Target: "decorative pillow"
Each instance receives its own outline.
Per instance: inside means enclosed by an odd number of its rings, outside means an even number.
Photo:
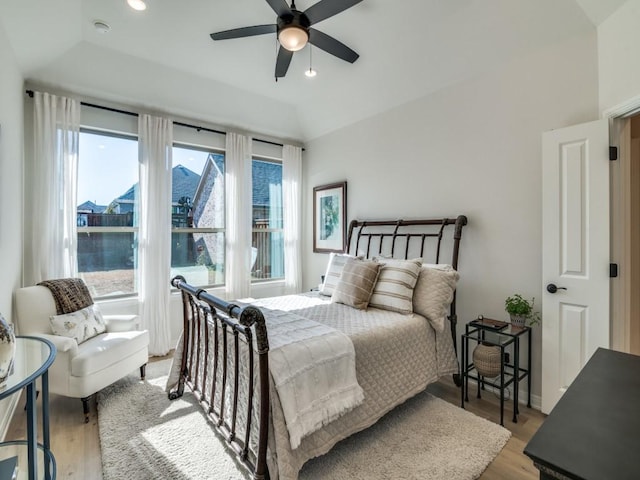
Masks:
[[[50,323],[53,334],[75,339],[79,345],[89,339],[97,335],[106,331],[106,325],[98,306],[95,304],[71,313],[60,315],[55,315],[50,317]]]
[[[375,261],[353,258],[348,260],[344,266],[338,283],[333,293],[331,300],[334,303],[342,303],[358,309],[366,309],[368,305],[380,271],[381,264]]]
[[[320,294],[328,296],[332,296],[333,293],[340,279],[343,267],[348,260],[354,258],[362,259],[362,257],[355,257],[351,255],[331,253],[329,259],[322,287],[320,290]]]
[[[458,272],[449,265],[443,264],[423,264],[421,268],[419,277],[414,289],[413,304],[413,308],[414,312],[426,317],[436,331],[440,332],[444,331],[446,318],[448,313],[448,308],[452,301],[457,282],[459,278]]]
[[[378,278],[368,305],[375,308],[385,309],[405,314],[409,314],[413,313],[413,306],[412,302],[414,289],[422,266],[422,258],[412,259],[413,260],[383,259],[376,259],[382,264]]]

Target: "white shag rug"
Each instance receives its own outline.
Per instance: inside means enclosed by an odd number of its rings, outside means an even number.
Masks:
[[[193,397],[188,393],[178,400],[169,401],[164,391],[170,360],[164,360],[147,365],[147,380],[143,382],[133,374],[105,389],[98,396],[98,415],[104,480],[150,480],[154,479],[191,480],[243,480],[249,477],[219,439]],[[424,392],[392,411],[373,426],[339,443],[328,454],[309,461],[300,473],[300,480],[330,479],[358,480],[362,479],[469,480],[478,478],[507,442],[511,434],[507,429]]]

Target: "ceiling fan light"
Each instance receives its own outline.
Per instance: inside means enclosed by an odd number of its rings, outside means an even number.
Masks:
[[[309,37],[307,31],[297,26],[288,26],[288,27],[281,29],[278,35],[278,39],[283,48],[293,52],[301,50],[307,44]]]
[[[147,7],[146,3],[142,0],[127,0],[127,2],[131,8],[135,10],[142,11],[146,9]]]

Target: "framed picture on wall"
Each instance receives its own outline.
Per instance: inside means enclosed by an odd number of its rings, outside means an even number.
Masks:
[[[321,253],[338,252],[344,252],[346,240],[346,221],[347,181],[319,186],[313,188],[313,251]]]

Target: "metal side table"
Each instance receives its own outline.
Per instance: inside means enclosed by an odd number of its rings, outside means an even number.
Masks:
[[[477,398],[481,398],[481,391],[487,383],[500,391],[500,424],[504,426],[504,412],[505,390],[509,385],[513,385],[513,422],[517,424],[517,415],[519,411],[519,382],[527,378],[527,406],[531,408],[531,328],[527,326],[519,327],[506,322],[501,322],[496,320],[479,318],[468,323],[465,327],[465,333],[461,335],[462,350],[461,373],[462,377],[461,400],[461,408],[468,401],[469,377],[477,381]],[[481,375],[477,370],[469,354],[469,341],[491,345],[500,348],[500,373],[495,381]],[[523,335],[527,335],[527,363],[526,367],[520,364],[520,340]],[[506,360],[506,350],[510,349],[511,362]]]
[[[48,370],[56,357],[56,347],[46,339],[26,336],[16,336],[16,351],[13,370],[4,385],[0,387],[0,400],[18,392],[26,385],[27,440],[0,442],[0,461],[6,465],[17,465],[17,479],[24,479],[35,480],[40,479],[51,480],[56,478],[56,468],[55,459],[50,448],[48,381]],[[41,376],[42,410],[42,444],[37,443],[38,433],[37,425],[38,421],[36,398],[36,380]]]

